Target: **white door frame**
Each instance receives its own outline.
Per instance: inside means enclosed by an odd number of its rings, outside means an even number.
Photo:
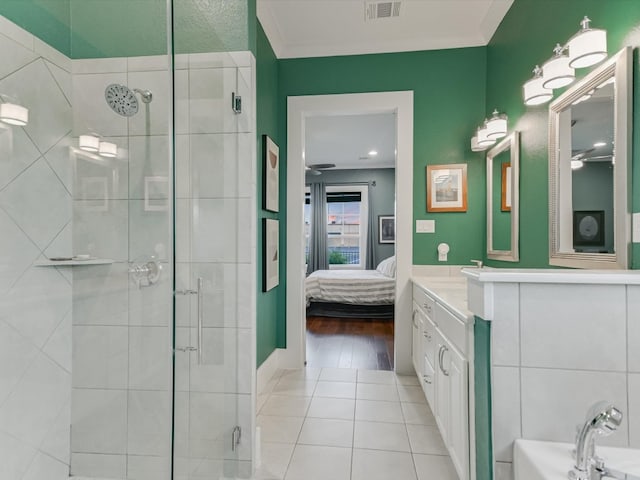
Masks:
[[[412,290],[410,277],[412,264],[413,182],[413,91],[385,92],[287,97],[287,217],[286,320],[286,348],[281,352],[280,363],[281,368],[303,368],[306,355],[306,325],[304,283],[304,228],[303,213],[305,182],[304,156],[305,126],[306,118],[314,116],[396,113],[396,169],[395,173],[396,257],[397,262],[394,341],[395,369],[398,373],[413,373],[411,354],[412,335],[411,312]]]

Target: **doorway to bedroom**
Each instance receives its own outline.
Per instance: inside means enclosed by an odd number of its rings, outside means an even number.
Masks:
[[[304,148],[305,167],[304,230],[306,330],[306,359],[308,367],[394,370],[395,242],[395,212],[396,112],[362,114],[309,116],[305,121]]]

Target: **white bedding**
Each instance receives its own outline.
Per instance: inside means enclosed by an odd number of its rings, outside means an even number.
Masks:
[[[393,304],[395,299],[395,279],[384,275],[376,270],[317,270],[306,278],[305,285],[307,306],[311,302],[327,302],[364,305],[372,305]]]

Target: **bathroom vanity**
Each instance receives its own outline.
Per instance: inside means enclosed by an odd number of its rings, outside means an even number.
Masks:
[[[574,443],[577,424],[582,424],[588,407],[601,399],[610,402],[623,412],[622,424],[613,435],[598,440],[598,445],[640,448],[640,271],[619,270],[477,269],[462,269],[468,281],[468,309],[474,314],[475,378],[489,378],[485,385],[475,381],[475,399],[490,398],[486,405],[476,402],[477,436],[477,480],[513,479],[513,453],[515,439],[522,439]],[[485,334],[489,340],[481,349],[476,339]],[[487,436],[480,425],[487,418]]]
[[[473,315],[467,310],[467,283],[464,277],[429,277],[413,276],[413,332],[412,337],[413,347],[412,354],[413,364],[430,407],[434,414],[439,429],[459,478],[465,480],[470,479],[470,432],[470,420],[474,417],[470,412],[469,390],[470,380],[473,376]]]

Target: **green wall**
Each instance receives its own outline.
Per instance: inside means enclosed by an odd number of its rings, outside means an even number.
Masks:
[[[270,44],[259,22],[257,26],[256,67],[256,80],[257,94],[256,105],[257,127],[257,160],[258,164],[257,193],[258,231],[257,246],[257,278],[258,282],[257,303],[257,363],[258,367],[278,347],[284,347],[284,335],[278,335],[279,331],[284,322],[284,301],[285,270],[282,261],[280,267],[280,285],[268,292],[262,292],[263,279],[262,218],[285,218],[282,212],[278,213],[268,212],[262,209],[263,181],[263,154],[262,135],[267,134],[275,143],[280,145],[281,156],[285,146],[279,141],[278,118],[278,101],[277,97],[278,75],[277,60]],[[281,245],[284,234],[283,225],[281,225],[280,239]],[[285,170],[281,167],[281,175],[286,178]]]
[[[79,59],[167,54],[167,9],[165,0],[0,0],[0,13],[71,58]],[[173,0],[174,16],[173,21],[175,53],[188,53],[250,50],[256,54],[256,0]]]
[[[626,45],[640,47],[640,6],[638,0],[515,0],[487,48],[487,111],[495,107],[509,115],[509,128],[521,130],[520,233],[520,264],[487,261],[488,265],[511,267],[548,267],[548,154],[547,150],[548,130],[548,104],[536,107],[526,107],[522,100],[522,84],[532,76],[531,71],[536,64],[541,64],[549,58],[556,41],[564,42],[578,30],[581,19],[586,13],[592,20],[592,26],[606,29],[608,33],[608,50],[611,55]],[[633,180],[633,211],[640,211],[640,96],[640,73],[638,69],[638,50],[634,54],[634,77]],[[633,268],[640,268],[640,245],[635,244],[633,254]],[[581,69],[576,72],[580,78],[591,69]]]
[[[67,56],[71,56],[70,26],[71,22],[70,13],[70,0],[0,0],[0,14],[36,36]]]

